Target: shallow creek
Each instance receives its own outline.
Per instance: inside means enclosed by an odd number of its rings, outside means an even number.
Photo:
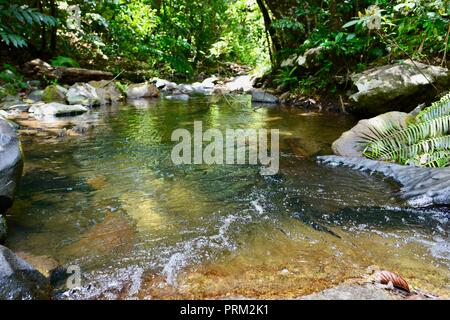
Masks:
[[[55,298],[97,298],[104,299],[127,298],[221,298],[225,297],[290,298],[312,293],[363,275],[368,266],[375,265],[401,274],[414,286],[442,296],[450,296],[450,267],[449,210],[444,208],[426,209],[409,208],[398,196],[398,187],[382,177],[340,168],[329,168],[316,163],[313,156],[331,154],[330,145],[341,133],[354,125],[356,120],[349,116],[311,113],[303,110],[280,107],[253,108],[247,97],[227,98],[193,98],[188,102],[159,100],[139,101],[129,105],[102,107],[82,116],[58,120],[93,124],[93,129],[79,137],[52,138],[22,135],[21,139],[26,157],[25,170],[18,198],[8,216],[9,232],[7,244],[12,250],[53,257],[66,266],[79,265],[83,275],[81,289],[56,291]],[[276,128],[280,130],[280,172],[273,176],[261,176],[257,165],[174,165],[169,157],[172,149],[171,134],[174,129],[185,128],[192,132],[194,121],[202,121],[204,129],[216,128],[224,132],[226,128]]]

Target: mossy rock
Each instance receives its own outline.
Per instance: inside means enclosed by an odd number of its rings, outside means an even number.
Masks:
[[[50,85],[45,88],[42,94],[42,99],[43,101],[48,103],[53,102],[65,103],[66,99],[67,89],[59,85],[55,84],[54,85]]]

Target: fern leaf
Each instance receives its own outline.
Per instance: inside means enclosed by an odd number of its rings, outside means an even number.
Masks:
[[[446,136],[434,138],[427,139],[411,145],[405,145],[398,147],[394,149],[386,149],[381,151],[380,154],[379,159],[387,161],[394,161],[405,164],[409,159],[425,153],[433,153],[437,150],[443,150],[450,149],[450,135],[446,135]]]
[[[446,95],[438,101],[433,103],[431,106],[425,109],[417,115],[416,119],[419,121],[424,121],[433,119],[439,117],[441,117],[450,113],[450,93]]]
[[[382,138],[372,140],[363,152],[366,156],[378,158],[382,153],[389,149],[393,149],[400,148],[406,145],[411,145],[417,143],[421,140],[437,137],[448,134],[450,126],[450,116],[448,115],[427,121],[414,124],[400,130],[394,132],[390,131],[383,136],[383,132],[378,131]]]

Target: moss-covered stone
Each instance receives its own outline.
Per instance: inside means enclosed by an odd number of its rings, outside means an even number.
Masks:
[[[67,89],[59,85],[55,84],[54,85],[50,85],[45,88],[42,94],[42,100],[46,102],[54,102],[65,103],[66,99]]]

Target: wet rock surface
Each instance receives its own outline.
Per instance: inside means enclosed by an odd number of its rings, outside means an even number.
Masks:
[[[22,154],[20,144],[14,127],[7,121],[0,118],[0,214],[3,214],[12,204],[17,187],[22,173],[23,165]]]
[[[321,292],[302,297],[301,300],[397,300],[401,299],[401,296],[395,295],[391,292],[380,288],[373,284],[367,283],[362,285],[354,284],[342,284],[337,286],[333,288],[327,289]]]
[[[159,91],[157,87],[155,85],[147,83],[140,83],[138,84],[132,84],[128,86],[127,94],[127,98],[130,99],[149,98],[158,97],[159,95]]]
[[[252,101],[255,102],[262,103],[275,104],[279,102],[279,98],[270,93],[263,90],[258,89],[258,90],[255,89],[251,91]]]
[[[321,156],[317,158],[320,163],[331,166],[345,166],[357,170],[383,174],[383,175],[392,179],[401,185],[400,193],[402,198],[406,199],[411,206],[420,207],[424,207],[432,205],[450,205],[450,168],[435,168],[408,166],[356,157],[328,156]]]
[[[37,104],[30,107],[29,112],[35,114],[33,115],[38,117],[53,116],[57,116],[55,117],[61,116],[76,115],[84,113],[88,111],[88,109],[82,105],[68,105],[55,102],[44,104]]]
[[[93,81],[89,82],[90,85],[94,87],[98,96],[100,100],[100,104],[103,105],[113,103],[115,103],[123,99],[123,96],[121,92],[115,83],[110,81],[104,80],[100,80],[102,81]]]
[[[70,105],[75,105],[92,106],[99,105],[101,102],[96,90],[93,86],[87,83],[76,83],[68,89],[66,96],[67,100]]]
[[[375,138],[373,128],[383,128],[386,124],[391,123],[400,128],[406,127],[407,121],[413,118],[410,114],[396,111],[389,112],[370,119],[364,119],[359,121],[357,125],[350,130],[343,133],[332,145],[334,155],[354,157],[362,157],[362,153],[364,149],[364,140],[371,137]]]
[[[352,105],[350,110],[356,113],[374,115],[394,110],[409,111],[415,108],[418,103],[424,101],[428,98],[432,98],[437,93],[431,84],[438,86],[447,87],[450,82],[450,73],[448,69],[436,66],[428,65],[418,62],[413,62],[409,60],[405,60],[389,65],[373,68],[352,76],[352,80],[358,91],[350,97]]]
[[[5,300],[19,300],[42,299],[50,299],[50,286],[48,280],[43,275],[24,260],[5,247],[0,245],[0,299]]]

